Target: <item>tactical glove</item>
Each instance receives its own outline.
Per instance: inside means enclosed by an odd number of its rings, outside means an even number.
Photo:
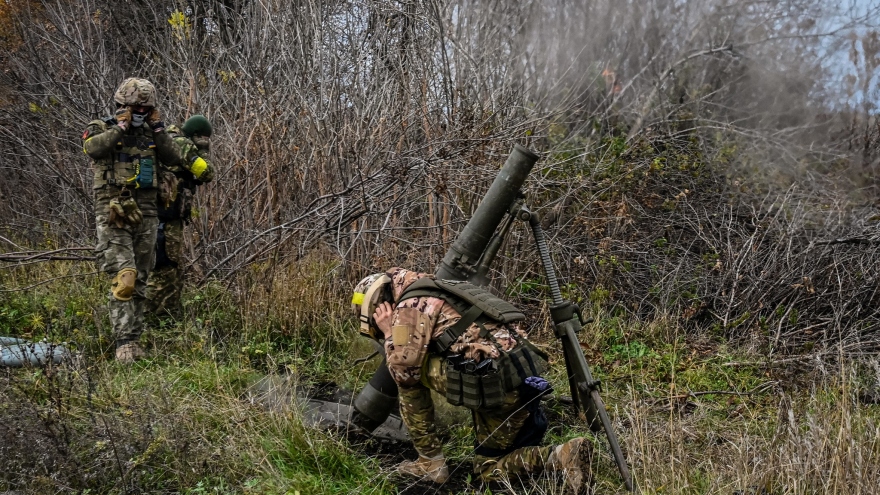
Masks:
[[[161,119],[161,115],[158,109],[154,107],[150,113],[147,116],[145,120],[154,132],[161,132],[165,130],[165,125]]]
[[[112,227],[121,228],[124,226],[125,220],[125,212],[118,200],[114,199],[110,201],[108,208],[108,225]]]
[[[131,107],[125,106],[117,109],[115,113],[115,118],[119,127],[124,131],[128,128],[132,118]]]
[[[125,221],[132,226],[140,224],[143,219],[143,215],[135,200],[132,197],[124,200],[121,204],[124,213]]]
[[[210,150],[210,138],[205,136],[197,135],[192,137],[192,141],[200,151],[204,151],[206,152]]]

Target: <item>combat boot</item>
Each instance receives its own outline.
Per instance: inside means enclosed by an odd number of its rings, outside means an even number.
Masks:
[[[420,478],[428,478],[435,483],[440,484],[444,483],[449,478],[449,471],[445,461],[445,457],[440,457],[436,459],[432,459],[420,456],[418,460],[412,461],[403,461],[397,466],[397,471],[404,474]]]
[[[570,440],[554,448],[545,466],[546,471],[562,471],[567,485],[577,494],[585,482],[589,482],[591,476],[590,463],[592,452],[592,445],[584,437],[578,437]]]
[[[123,364],[131,364],[145,357],[145,351],[135,342],[129,342],[116,347],[115,357],[117,361]]]

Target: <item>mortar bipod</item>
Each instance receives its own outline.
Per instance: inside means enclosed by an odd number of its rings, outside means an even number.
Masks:
[[[524,203],[517,201],[518,211],[510,213],[520,219],[529,223],[538,249],[553,302],[549,309],[554,323],[555,334],[562,344],[571,393],[577,411],[588,423],[591,430],[595,432],[604,429],[617,466],[626,487],[631,492],[636,492],[628,466],[621,449],[604,404],[599,394],[600,384],[592,375],[577,337],[582,329],[583,319],[579,307],[573,302],[563,299],[538,215],[528,210]]]

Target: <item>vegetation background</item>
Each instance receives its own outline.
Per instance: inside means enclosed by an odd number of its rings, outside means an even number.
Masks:
[[[266,493],[424,492],[392,474],[394,463],[411,452],[304,426],[296,407],[267,410],[249,398],[249,386],[263,374],[291,376],[296,387],[317,390],[329,383],[356,390],[377,364],[354,364],[370,347],[356,338],[346,302],[355,280],[394,264],[431,272],[486,190],[515,142],[542,155],[527,185],[528,204],[541,215],[566,294],[594,315],[582,344],[599,377],[638,483],[644,493],[876,493],[880,482],[880,352],[877,240],[878,68],[880,64],[880,7],[873,2],[809,0],[424,1],[210,0],[199,1],[17,0],[0,3],[0,334],[67,342],[79,358],[65,367],[0,371],[0,490],[39,493]],[[215,126],[211,154],[220,174],[200,190],[187,244],[185,315],[178,321],[155,322],[146,339],[153,359],[132,368],[120,368],[110,358],[105,279],[91,263],[94,229],[90,162],[81,150],[80,135],[88,121],[109,114],[113,89],[128,76],[148,77],[157,86],[165,121],[179,123],[193,113],[205,113]],[[546,309],[547,293],[530,238],[521,228],[513,232],[494,271],[494,288],[529,310],[533,339],[556,353]],[[471,439],[460,413],[449,410],[443,419],[458,480],[439,493],[485,490],[467,478]],[[553,402],[555,441],[587,431],[562,403]],[[596,491],[621,492],[609,455],[596,460]],[[558,480],[541,478],[518,491],[557,493]],[[562,362],[555,360],[553,380],[565,391]]]

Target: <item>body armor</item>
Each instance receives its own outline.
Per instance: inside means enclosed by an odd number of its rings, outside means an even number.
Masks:
[[[459,312],[462,318],[431,343],[433,353],[446,356],[445,369],[447,380],[446,400],[453,405],[462,405],[471,409],[491,409],[502,405],[506,394],[521,388],[527,378],[540,375],[544,370],[547,356],[524,338],[520,336],[516,347],[507,351],[502,351],[499,359],[485,359],[479,362],[464,360],[458,355],[449,355],[448,350],[471,325],[475,324],[481,328],[480,336],[495,340],[484,324],[489,321],[505,324],[523,320],[526,316],[513,305],[495,296],[483,288],[463,281],[440,280],[427,277],[418,280],[409,286],[400,297],[400,301],[414,297],[436,297],[444,300]]]
[[[127,187],[135,189],[148,189],[158,187],[158,165],[152,131],[147,127],[131,128],[131,129],[120,137],[112,154],[108,157],[95,160],[93,189],[100,189],[106,186]],[[105,121],[93,121],[90,125],[97,125],[104,132],[109,125],[115,125],[115,120],[109,119]]]

